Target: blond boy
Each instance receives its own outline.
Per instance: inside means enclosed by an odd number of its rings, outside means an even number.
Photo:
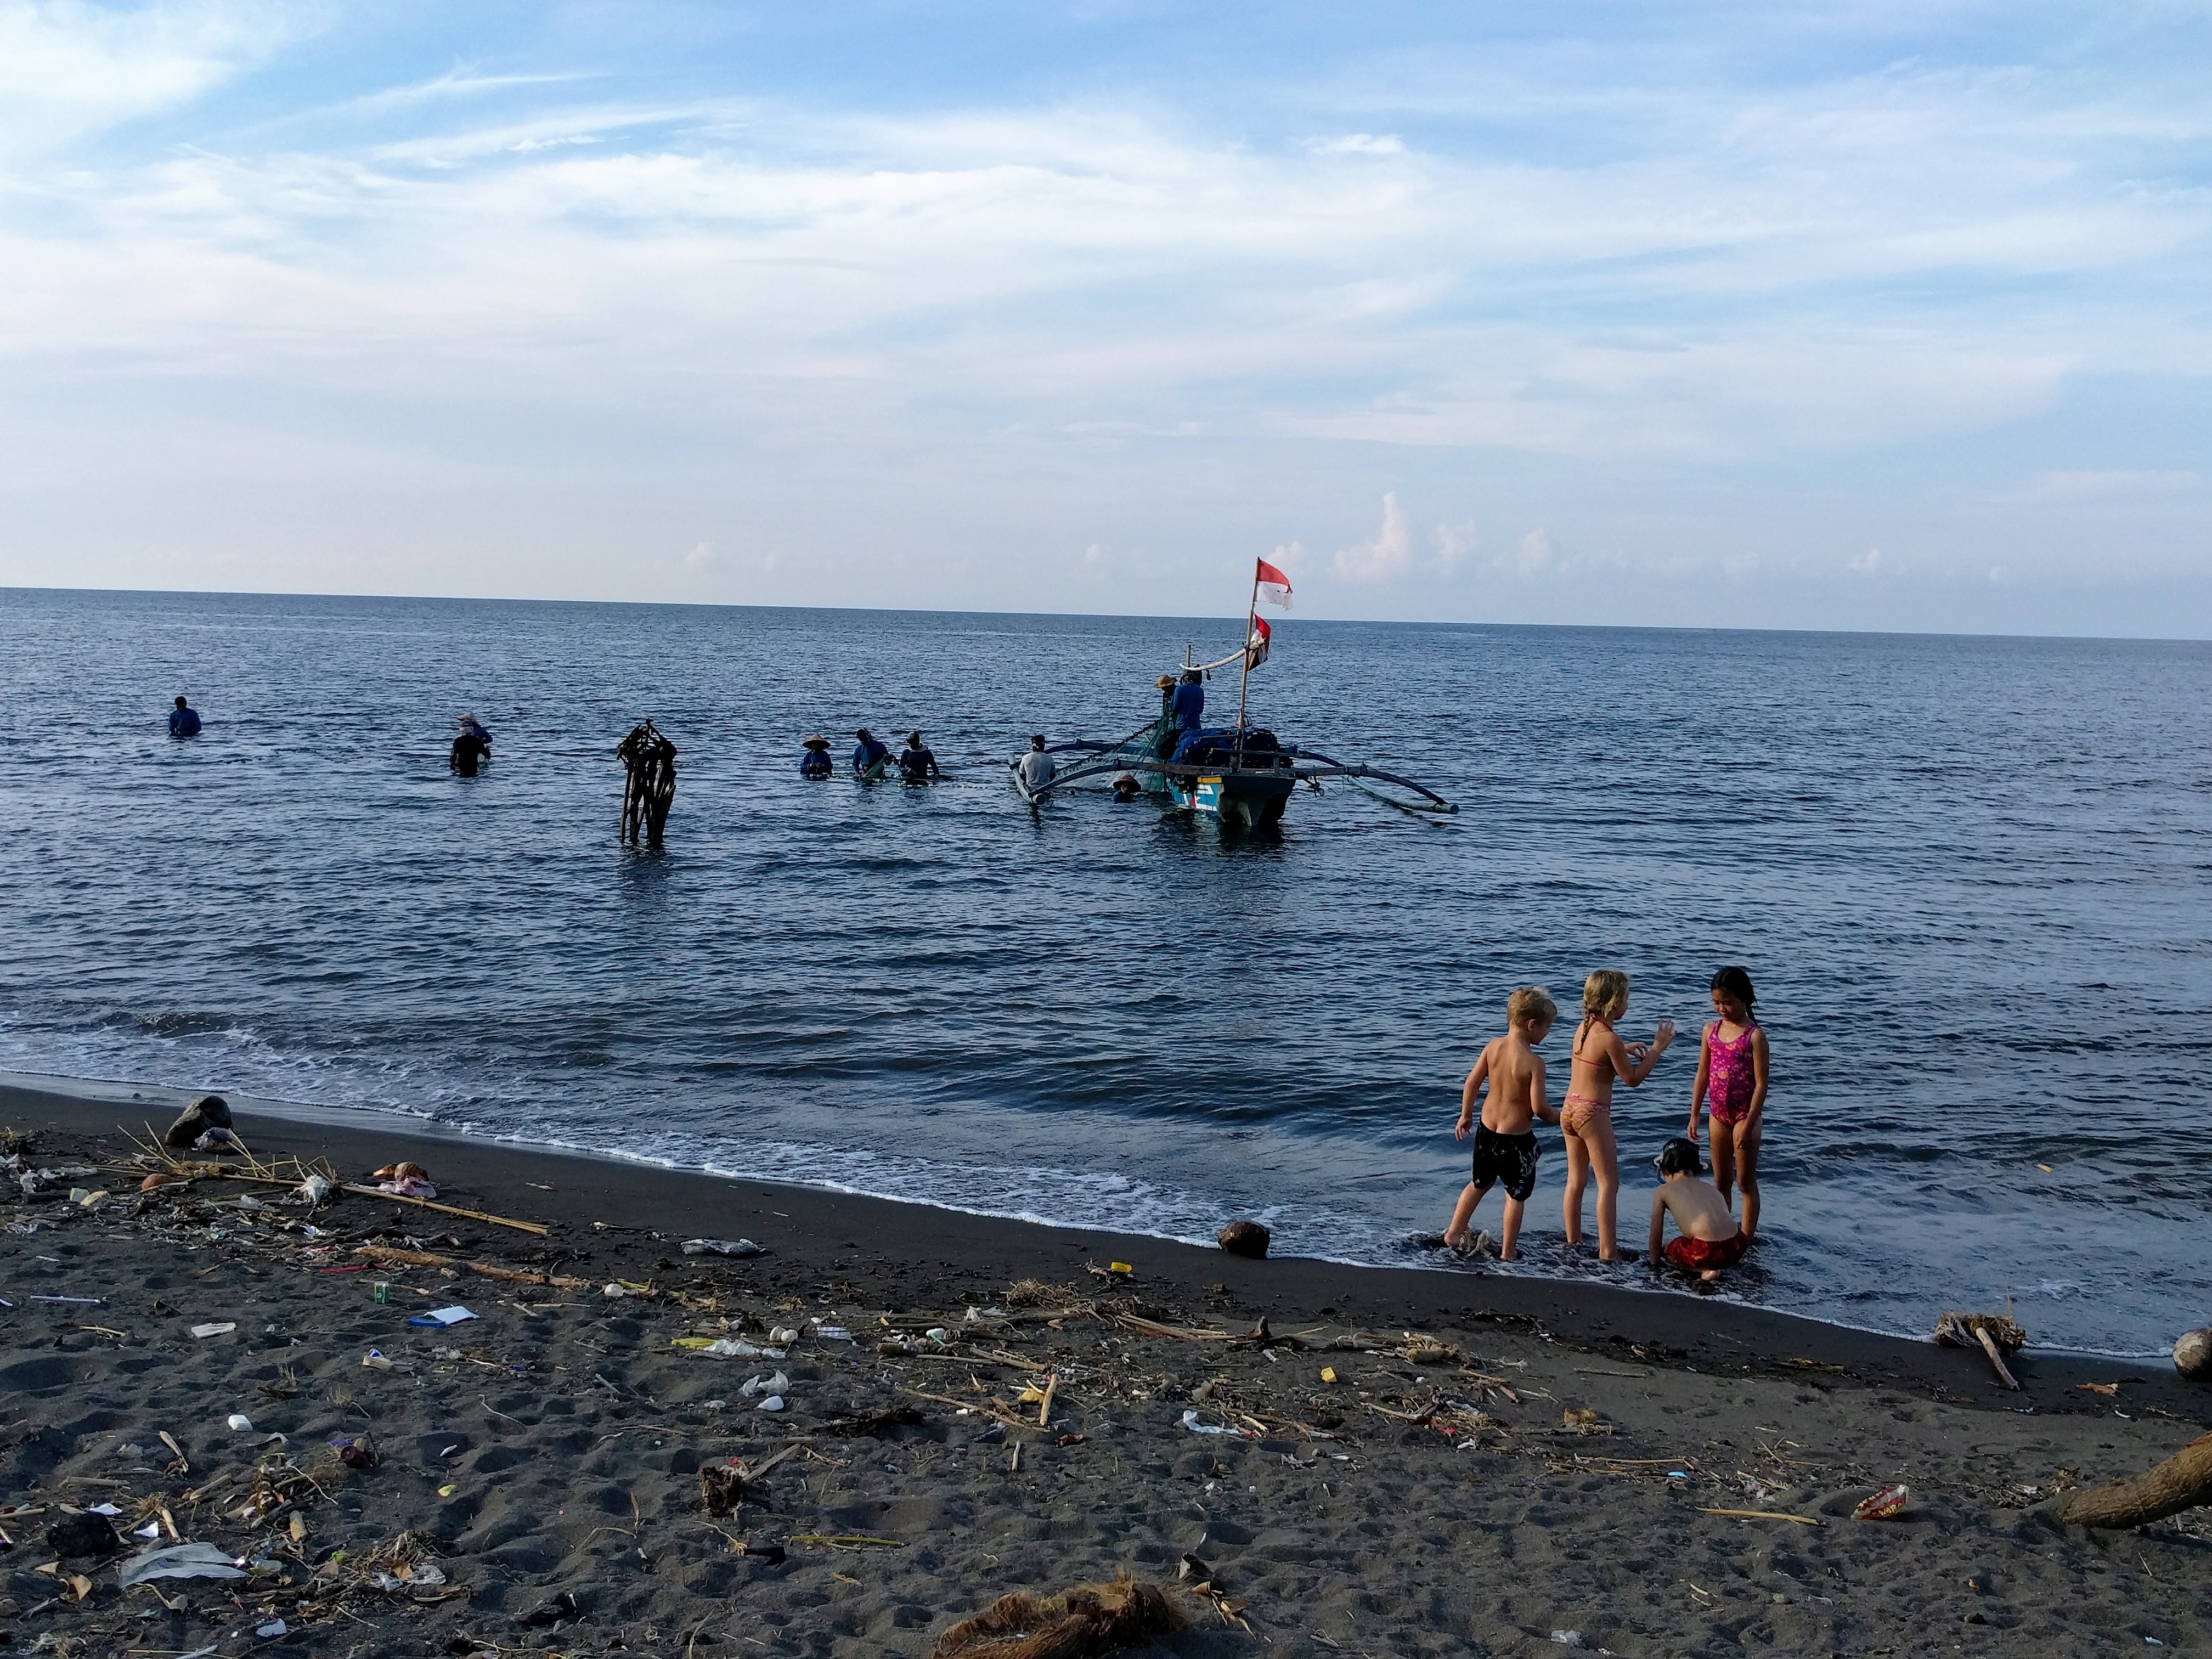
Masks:
[[[1547,1102],[1545,1065],[1535,1048],[1544,1041],[1557,1017],[1557,1005],[1543,988],[1523,986],[1512,993],[1508,1004],[1508,1032],[1489,1042],[1465,1082],[1455,1139],[1465,1139],[1474,1129],[1471,1179],[1461,1194],[1443,1240],[1448,1249],[1468,1249],[1468,1229],[1479,1202],[1493,1183],[1503,1183],[1506,1195],[1499,1253],[1502,1260],[1515,1260],[1525,1205],[1534,1188],[1540,1150],[1533,1127],[1535,1118],[1558,1124],[1560,1114]],[[1486,1082],[1489,1090],[1476,1125],[1475,1102]]]

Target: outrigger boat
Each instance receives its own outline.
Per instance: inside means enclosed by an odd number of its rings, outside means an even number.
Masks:
[[[1302,783],[1318,794],[1322,779],[1342,779],[1363,793],[1406,812],[1455,815],[1457,806],[1414,780],[1369,765],[1341,762],[1318,750],[1284,744],[1272,731],[1249,723],[1249,686],[1251,672],[1267,659],[1273,633],[1255,609],[1262,596],[1288,610],[1291,587],[1283,574],[1262,559],[1256,567],[1244,648],[1211,663],[1194,663],[1187,647],[1182,672],[1206,677],[1241,659],[1239,708],[1233,726],[1180,729],[1170,697],[1164,697],[1161,714],[1120,741],[1077,739],[1048,746],[1047,754],[1079,756],[1038,788],[1027,787],[1015,769],[1015,787],[1032,803],[1069,786],[1111,775],[1128,775],[1152,794],[1166,796],[1176,810],[1215,817],[1225,825],[1257,830],[1279,825],[1294,789]],[[1409,793],[1410,799],[1370,787],[1372,782]]]

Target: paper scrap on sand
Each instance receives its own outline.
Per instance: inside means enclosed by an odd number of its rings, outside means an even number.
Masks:
[[[447,1326],[479,1317],[465,1306],[456,1304],[410,1317],[407,1323],[411,1327],[434,1328]]]
[[[125,1589],[157,1578],[237,1580],[249,1577],[228,1554],[216,1545],[204,1542],[189,1542],[143,1553],[125,1563],[118,1577],[118,1587]]]

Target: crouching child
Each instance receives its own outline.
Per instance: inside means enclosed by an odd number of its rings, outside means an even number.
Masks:
[[[1648,1258],[1656,1270],[1662,1260],[1708,1282],[1717,1279],[1721,1271],[1740,1263],[1752,1239],[1741,1230],[1717,1188],[1698,1179],[1702,1171],[1696,1142],[1680,1137],[1667,1140],[1656,1161],[1663,1182],[1653,1195]],[[1680,1235],[1662,1247],[1663,1222],[1671,1214]]]

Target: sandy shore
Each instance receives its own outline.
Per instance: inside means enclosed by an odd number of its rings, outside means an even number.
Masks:
[[[2137,1472],[2203,1431],[2212,1399],[2157,1365],[2028,1355],[2013,1395],[1975,1357],[1699,1299],[1490,1276],[1240,1261],[1214,1251],[434,1137],[407,1125],[240,1119],[256,1155],[323,1160],[349,1180],[404,1157],[428,1165],[444,1203],[544,1225],[542,1236],[360,1196],[291,1208],[279,1189],[211,1179],[140,1195],[120,1129],[167,1121],[174,1097],[120,1106],[8,1088],[0,1123],[31,1139],[30,1167],[91,1169],[43,1198],[0,1197],[0,1528],[9,1540],[0,1627],[20,1651],[367,1655],[425,1653],[927,1654],[939,1632],[1014,1589],[1043,1593],[1121,1571],[1175,1584],[1193,1622],[1158,1652],[1554,1654],[1569,1645],[1620,1654],[2212,1651],[2212,1512],[2120,1535],[2069,1531],[2035,1508],[2063,1484]],[[117,1587],[118,1565],[173,1538],[260,1564],[250,1579]],[[159,1536],[58,1565],[45,1528],[102,1501]],[[702,1505],[700,1472],[782,1453],[726,1515]],[[1893,1480],[1913,1491],[1900,1520],[1853,1522],[1856,1500]],[[781,1358],[714,1357],[678,1340],[768,1346],[792,1329]],[[763,1256],[684,1255],[692,1236],[756,1240]],[[477,1316],[441,1329],[410,1327],[409,1316],[458,1303]],[[764,1413],[744,1385],[781,1371],[785,1409]],[[331,1442],[367,1437],[374,1466],[349,1468]],[[70,1186],[114,1194],[90,1211],[69,1201]]]

